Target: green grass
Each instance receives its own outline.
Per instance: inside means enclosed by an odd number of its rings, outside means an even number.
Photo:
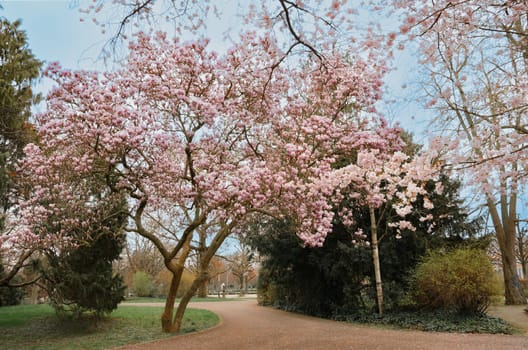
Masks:
[[[42,305],[24,305],[14,306],[0,307],[0,328],[7,327],[13,327],[23,325],[30,321],[35,319],[54,315],[55,313],[53,309],[48,305],[40,304]]]
[[[89,316],[77,321],[66,319],[58,319],[55,315],[53,309],[47,305],[21,305],[23,306],[5,307],[0,307],[0,349],[15,349],[19,350],[30,349],[48,350],[55,349],[105,349],[126,344],[144,342],[174,336],[161,332],[160,318],[163,308],[157,307],[120,306],[109,318],[97,322]],[[187,333],[212,327],[219,322],[218,316],[211,312],[204,310],[188,309],[185,314],[181,333]]]
[[[123,303],[163,303],[164,305],[166,298],[147,297],[127,297]],[[227,298],[209,297],[205,298],[193,297],[190,302],[216,302],[231,301],[244,300],[244,297]],[[177,298],[176,303],[177,303],[181,300]]]

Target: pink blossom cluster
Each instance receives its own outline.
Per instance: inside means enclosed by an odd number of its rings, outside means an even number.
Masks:
[[[391,153],[383,153],[378,149],[366,149],[358,151],[357,161],[344,167],[328,172],[324,177],[313,183],[314,193],[318,193],[330,199],[333,206],[339,208],[343,199],[352,200],[358,205],[377,209],[385,205],[390,205],[400,217],[388,225],[397,228],[398,233],[402,230],[415,230],[414,226],[404,218],[414,212],[413,205],[419,197],[423,199],[423,207],[419,212],[425,214],[420,217],[420,221],[433,221],[433,216],[428,212],[433,208],[433,204],[428,198],[425,183],[430,180],[435,180],[438,174],[438,169],[431,165],[429,156],[418,156],[411,159],[406,155],[399,151]],[[340,207],[338,214],[345,225],[352,227],[356,226],[354,220],[354,207]]]

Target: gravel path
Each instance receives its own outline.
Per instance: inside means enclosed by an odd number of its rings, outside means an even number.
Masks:
[[[442,350],[476,349],[505,350],[511,349],[528,350],[528,336],[522,336],[438,333],[372,328],[310,317],[258,306],[254,300],[248,301],[191,303],[190,307],[208,309],[220,315],[222,321],[219,326],[203,332],[174,337],[153,342],[120,347],[120,350],[138,349],[145,350],[155,349],[202,350],[222,350],[245,349],[253,350],[268,349],[298,349],[302,350],[323,349],[388,349],[392,350],[401,349],[409,350],[413,349]]]

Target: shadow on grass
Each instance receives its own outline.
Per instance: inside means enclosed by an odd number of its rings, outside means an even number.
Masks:
[[[162,307],[136,307],[130,306],[119,308],[107,318],[100,319],[90,316],[76,320],[64,318],[60,319],[54,316],[52,307],[40,305],[26,306],[22,313],[29,315],[25,322],[20,322],[20,317],[15,319],[16,322],[6,322],[0,323],[0,333],[2,337],[0,349],[41,349],[105,349],[126,344],[144,342],[174,336],[161,331],[160,317],[162,312]],[[204,310],[188,309],[184,317],[181,334],[210,328],[219,322],[218,316],[211,312]],[[8,319],[18,307],[10,310],[0,310],[0,320]]]

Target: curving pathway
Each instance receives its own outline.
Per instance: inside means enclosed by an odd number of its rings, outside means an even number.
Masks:
[[[303,350],[336,349],[368,349],[393,350],[400,349],[453,350],[474,349],[507,350],[511,349],[528,350],[528,336],[523,336],[439,333],[372,328],[310,317],[258,306],[255,300],[245,301],[192,303],[189,307],[207,309],[219,314],[222,320],[219,326],[203,332],[174,337],[147,343],[124,346],[118,349],[125,350],[175,349],[182,350],[222,350],[245,349],[256,350],[267,349],[298,349]]]

